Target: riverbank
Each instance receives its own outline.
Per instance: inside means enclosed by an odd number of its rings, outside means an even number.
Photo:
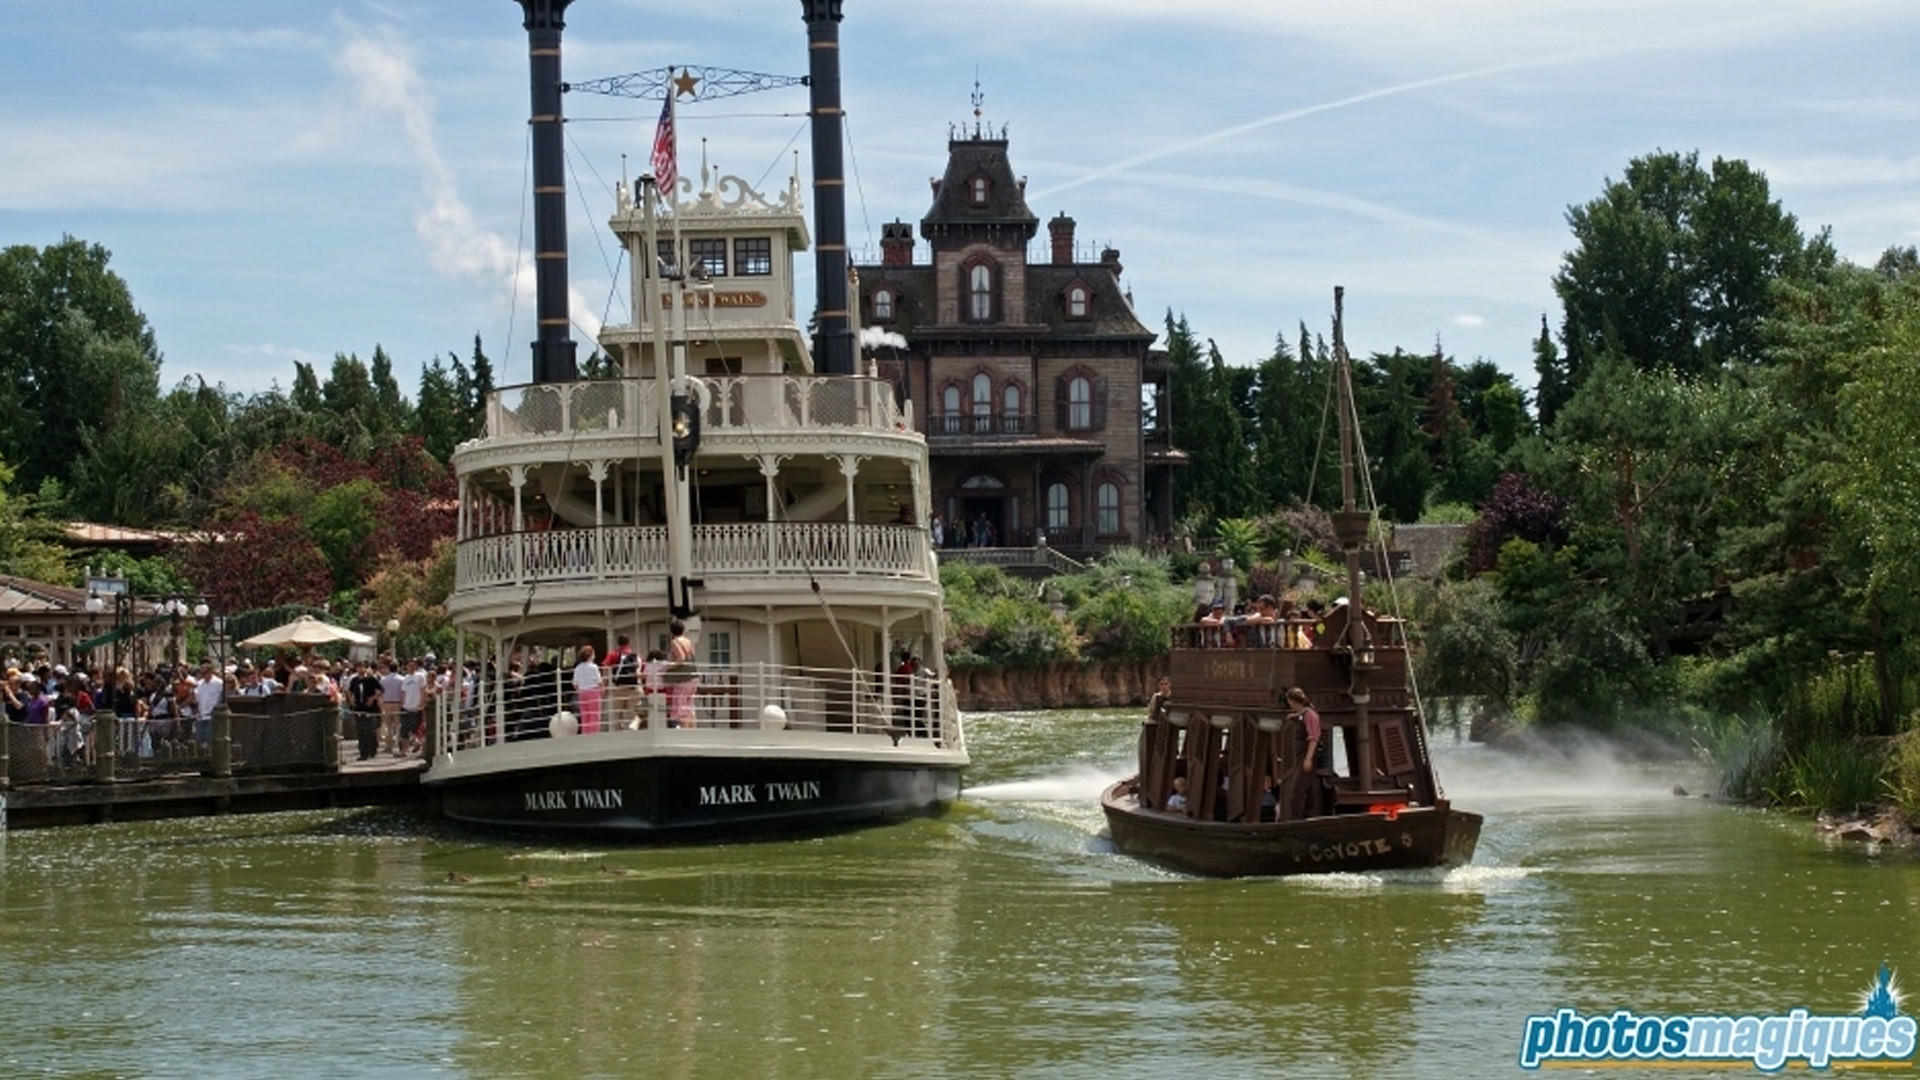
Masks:
[[[1163,657],[1149,659],[1057,664],[1028,668],[988,667],[953,668],[950,675],[960,709],[967,711],[1022,711],[1063,708],[1121,708],[1142,705],[1148,700],[1159,677],[1167,673],[1168,661]]]

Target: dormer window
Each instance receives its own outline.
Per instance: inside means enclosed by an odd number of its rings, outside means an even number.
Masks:
[[[892,292],[888,289],[882,288],[874,291],[871,298],[871,314],[873,319],[877,321],[892,320],[894,313],[894,298]]]
[[[969,187],[971,203],[975,207],[985,207],[988,202],[990,190],[990,183],[984,175],[976,175],[971,178]]]
[[[1076,283],[1068,288],[1066,295],[1066,313],[1069,318],[1078,319],[1087,318],[1089,313],[1089,293],[1087,288],[1083,285]]]

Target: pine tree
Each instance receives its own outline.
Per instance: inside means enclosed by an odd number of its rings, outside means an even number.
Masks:
[[[1572,392],[1567,368],[1552,338],[1548,326],[1547,317],[1543,312],[1540,333],[1534,344],[1534,364],[1538,380],[1535,396],[1537,417],[1540,429],[1544,432],[1549,430],[1554,419],[1570,397]]]
[[[481,336],[475,333],[470,366],[471,376],[470,390],[466,398],[470,438],[484,432],[488,400],[494,389],[494,376],[492,363],[483,350]]]

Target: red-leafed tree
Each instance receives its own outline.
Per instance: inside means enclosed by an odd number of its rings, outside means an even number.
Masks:
[[[267,519],[249,511],[214,521],[199,538],[186,545],[179,558],[188,575],[208,597],[216,611],[236,612],[289,604],[321,604],[329,597],[332,581],[324,555],[299,521],[291,518]]]

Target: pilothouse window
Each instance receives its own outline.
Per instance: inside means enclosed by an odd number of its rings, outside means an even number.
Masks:
[[[689,259],[690,266],[702,268],[708,276],[717,277],[726,276],[728,260],[727,253],[727,242],[723,239],[693,239],[688,241]]]
[[[766,237],[738,238],[734,241],[734,252],[736,273],[741,276],[763,276],[772,274],[772,248],[771,239]]]

